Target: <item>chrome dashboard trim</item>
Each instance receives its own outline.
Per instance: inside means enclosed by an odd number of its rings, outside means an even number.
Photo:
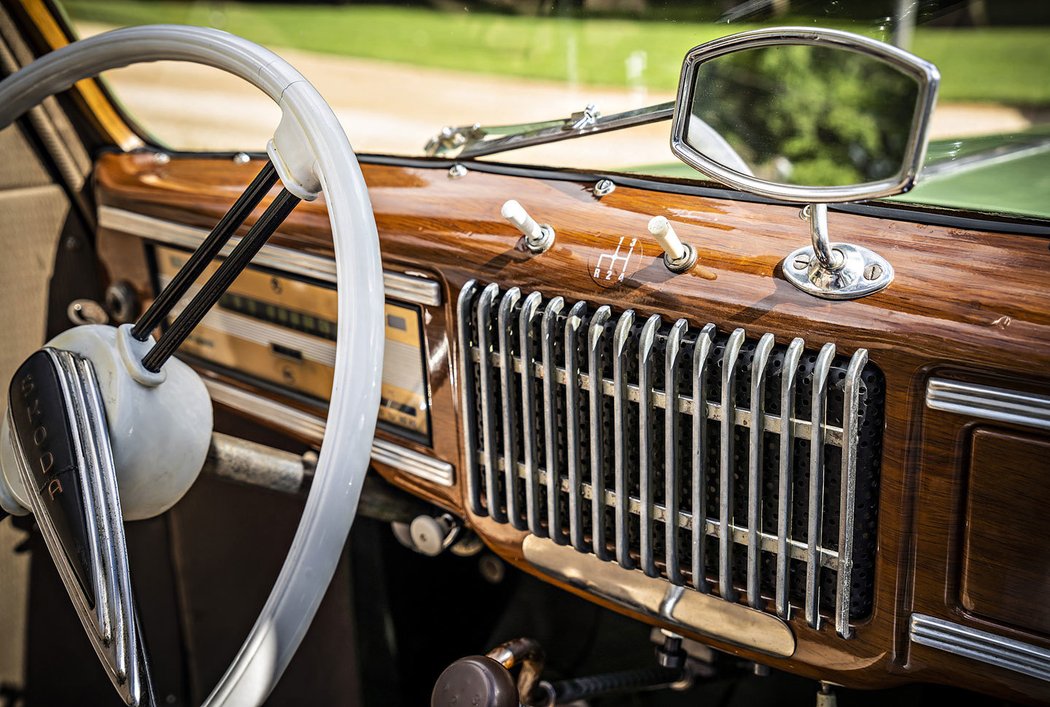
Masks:
[[[1030,676],[1050,682],[1050,650],[1012,639],[923,614],[913,614],[910,619],[910,636],[912,642]]]
[[[208,234],[206,229],[195,227],[104,205],[98,209],[99,226],[149,240],[193,250],[201,244]],[[253,259],[254,264],[334,284],[336,280],[335,262],[331,259],[267,243]],[[426,278],[384,271],[384,285],[386,297],[400,301],[429,306],[440,306],[442,302],[441,286],[438,282]],[[241,240],[235,235],[220,252],[220,256],[226,257]]]
[[[590,554],[582,554],[569,546],[559,546],[551,541],[530,535],[523,540],[522,549],[525,560],[547,574],[580,589],[604,598],[637,612],[720,640],[775,656],[790,657],[795,651],[796,642],[791,627],[779,618],[745,606],[724,601],[714,596],[671,584],[663,580],[647,576],[642,571],[626,569],[615,563],[605,562]]]
[[[928,381],[926,392],[926,406],[931,409],[966,415],[996,421],[1050,430],[1050,396],[1036,394],[934,377]]]
[[[325,419],[275,401],[214,380],[203,379],[212,401],[257,418],[265,417],[269,422],[282,429],[303,434],[318,445],[324,437]],[[454,469],[451,464],[428,456],[386,440],[375,438],[372,443],[371,456],[373,461],[387,465],[428,482],[447,487],[454,486]]]

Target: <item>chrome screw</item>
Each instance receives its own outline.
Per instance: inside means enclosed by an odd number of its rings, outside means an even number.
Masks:
[[[802,270],[806,269],[809,265],[811,260],[810,256],[806,254],[801,254],[796,256],[791,265],[797,270]]]
[[[461,164],[454,164],[449,168],[448,175],[449,179],[456,179],[461,178],[467,175],[468,171],[466,167]]]
[[[615,191],[616,185],[609,179],[600,179],[595,185],[593,189],[593,193],[596,198],[601,198],[610,194]]]
[[[882,276],[883,272],[883,267],[876,263],[872,263],[867,266],[864,271],[864,276],[867,280],[872,281],[876,280]]]

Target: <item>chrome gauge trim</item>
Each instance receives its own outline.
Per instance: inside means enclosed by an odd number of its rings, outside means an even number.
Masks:
[[[927,408],[991,420],[1050,430],[1050,396],[1041,395],[941,378],[932,378],[927,382],[926,402]]]
[[[203,379],[213,401],[256,418],[265,418],[271,424],[279,428],[304,435],[314,443],[320,444],[324,434],[325,420],[317,416],[241,389],[213,380]],[[454,467],[450,464],[386,440],[375,438],[372,444],[371,457],[373,461],[387,465],[428,482],[446,487],[454,486]]]
[[[1012,639],[923,614],[912,614],[910,621],[910,636],[912,642],[1030,676],[1050,682],[1050,650]]]
[[[104,205],[98,209],[99,227],[113,230],[169,245],[195,250],[209,234],[207,230]],[[334,284],[336,283],[336,268],[334,260],[267,243],[253,260],[254,264]],[[429,306],[440,306],[443,300],[440,283],[426,278],[384,271],[384,287],[386,296],[400,301]],[[220,256],[226,257],[241,240],[235,235],[220,252]]]

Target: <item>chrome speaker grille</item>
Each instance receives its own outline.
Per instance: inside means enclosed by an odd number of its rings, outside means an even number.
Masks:
[[[468,494],[472,512],[675,584],[737,602],[739,590],[750,606],[788,618],[794,607],[802,607],[809,626],[820,628],[824,617],[832,617],[839,635],[850,638],[851,625],[871,612],[884,400],[884,377],[862,349],[849,358],[836,355],[833,343],[812,351],[800,337],[786,346],[776,344],[772,333],[753,340],[740,328],[726,335],[711,325],[692,331],[683,319],[670,324],[656,314],[643,321],[631,309],[615,315],[609,307],[565,300],[469,281],[460,293],[458,310]]]

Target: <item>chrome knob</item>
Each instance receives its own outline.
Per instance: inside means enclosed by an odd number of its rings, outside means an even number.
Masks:
[[[532,252],[538,254],[548,250],[554,242],[555,232],[551,226],[537,223],[516,200],[508,200],[503,205],[501,211],[502,216],[519,230],[524,236],[526,247]]]

